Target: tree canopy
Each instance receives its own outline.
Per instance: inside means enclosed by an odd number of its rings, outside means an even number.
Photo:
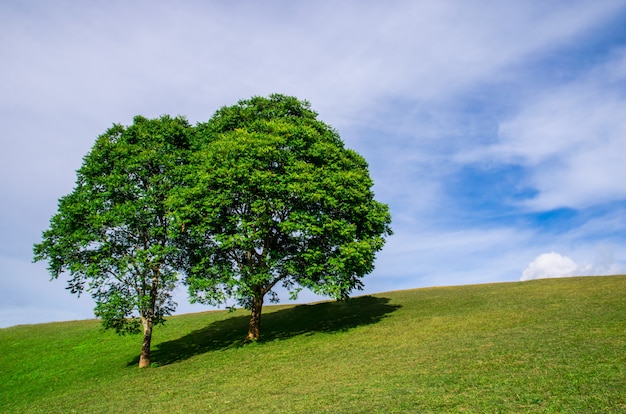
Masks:
[[[255,97],[221,109],[207,122],[196,126],[199,145],[186,168],[185,185],[177,188],[172,199],[177,217],[184,223],[186,233],[197,245],[187,262],[187,283],[193,301],[216,304],[231,298],[252,311],[248,339],[259,339],[261,313],[265,295],[276,301],[275,287],[284,286],[294,297],[303,286],[316,293],[339,299],[346,299],[352,290],[362,288],[362,278],[373,270],[375,253],[383,247],[386,236],[391,234],[388,206],[375,200],[367,164],[363,157],[346,147],[335,130],[320,120],[307,102],[281,95]]]
[[[79,295],[84,291],[90,293],[96,303],[95,314],[102,319],[104,327],[114,329],[121,334],[143,330],[144,335],[139,366],[150,365],[150,344],[153,325],[164,322],[164,316],[171,314],[176,306],[172,299],[172,292],[178,278],[177,273],[186,257],[174,230],[177,226],[166,204],[172,189],[180,185],[175,173],[186,162],[190,149],[192,128],[184,118],[166,116],[151,120],[138,116],[130,127],[115,125],[98,138],[77,173],[77,182],[73,191],[59,200],[58,211],[50,220],[50,228],[43,233],[43,240],[34,247],[35,261],[47,260],[52,278],[58,278],[62,273],[69,272],[68,289]]]
[[[68,273],[68,290],[79,295],[86,290],[96,302],[95,313],[105,325],[121,334],[144,331],[139,367],[149,366],[152,329],[175,310],[172,293],[182,273],[192,301],[220,305],[232,299],[252,311],[247,339],[259,339],[262,308],[266,297],[277,302],[276,288],[283,286],[294,298],[302,288],[337,299],[347,299],[353,290],[363,288],[362,278],[373,270],[375,257],[391,233],[389,207],[375,200],[367,164],[363,157],[346,147],[336,131],[320,120],[307,102],[279,94],[265,97],[255,97],[218,110],[211,119],[192,128],[185,118],[164,116],[152,120],[137,116],[131,126],[115,125],[98,138],[78,171],[75,189],[59,200],[58,212],[53,216],[41,242],[34,245],[34,261],[46,260],[53,280]]]

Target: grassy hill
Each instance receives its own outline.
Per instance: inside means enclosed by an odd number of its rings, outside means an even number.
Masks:
[[[261,342],[241,345],[249,321],[247,312],[211,312],[170,317],[166,325],[155,330],[152,361],[159,367],[141,370],[136,368],[140,337],[122,337],[103,331],[96,320],[21,326],[0,329],[0,413],[109,413],[113,412],[156,413],[244,412],[248,413],[319,412],[337,413],[446,412],[547,412],[570,413],[593,412],[626,412],[626,276],[538,280],[527,282],[421,289],[358,297],[346,303],[331,302],[298,306],[268,306],[264,311]]]

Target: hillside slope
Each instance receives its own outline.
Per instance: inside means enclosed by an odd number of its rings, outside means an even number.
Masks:
[[[140,337],[118,337],[102,330],[97,320],[19,326],[0,330],[0,412],[6,413],[217,412],[277,413],[282,412],[382,412],[626,412],[626,276],[546,279],[538,281],[408,290],[355,298],[346,303],[330,302],[297,306],[267,306],[262,323],[262,341],[241,345],[247,329],[247,312],[211,312],[170,317],[166,325],[156,329],[153,341],[153,361],[160,366],[139,371],[136,366]]]

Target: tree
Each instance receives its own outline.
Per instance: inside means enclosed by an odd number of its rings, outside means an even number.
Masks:
[[[201,245],[189,259],[187,283],[192,301],[218,305],[230,297],[251,311],[247,340],[259,339],[262,307],[266,295],[276,302],[275,286],[282,285],[295,297],[302,287],[338,299],[346,299],[352,290],[362,288],[361,278],[372,271],[375,255],[384,245],[386,235],[391,235],[388,205],[375,201],[366,161],[354,151],[346,148],[336,131],[318,119],[308,103],[282,95],[272,95],[268,98],[255,97],[221,109],[206,123],[198,125],[197,130],[204,145],[196,151],[190,163],[185,186],[180,187],[174,198],[178,216],[185,224],[187,234]]]
[[[175,238],[173,228],[177,225],[172,218],[166,202],[177,182],[175,172],[187,159],[190,146],[191,128],[183,117],[171,118],[167,116],[151,120],[137,116],[130,127],[115,125],[98,138],[77,173],[77,181],[73,192],[59,199],[58,211],[50,220],[50,228],[43,233],[43,240],[34,246],[34,261],[46,260],[53,280],[65,272],[69,273],[68,290],[79,295],[85,290],[91,294],[96,304],[94,314],[102,320],[104,327],[113,329],[119,334],[144,332],[139,363],[139,367],[150,366],[150,348],[153,325],[164,323],[164,317],[172,313],[176,305],[171,298],[177,279],[177,271],[185,260],[181,246]]]

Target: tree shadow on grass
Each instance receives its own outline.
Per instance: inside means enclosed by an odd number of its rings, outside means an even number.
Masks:
[[[261,337],[257,343],[263,343],[290,338],[301,335],[310,335],[316,333],[325,333],[342,332],[360,326],[376,323],[402,306],[389,304],[390,299],[370,296],[363,296],[339,302],[328,302],[297,306],[262,314]],[[249,322],[249,315],[233,317],[211,323],[206,327],[192,332],[178,339],[157,344],[151,353],[151,360],[156,364],[165,365],[184,360],[204,353],[243,346]],[[138,358],[128,364],[137,365]]]

